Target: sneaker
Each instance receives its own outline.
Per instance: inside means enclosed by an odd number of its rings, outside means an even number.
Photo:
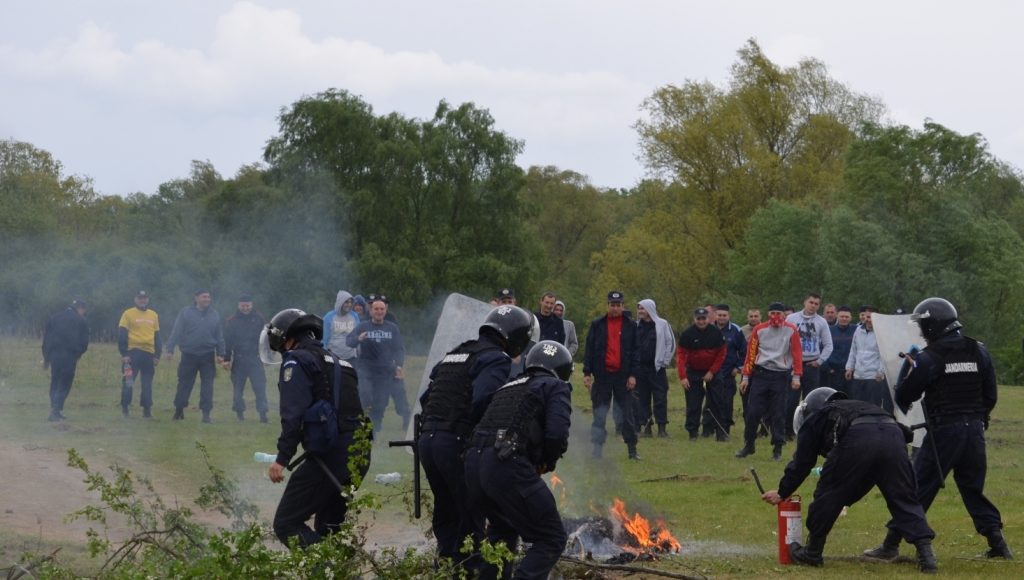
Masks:
[[[202,421],[202,423],[208,423],[206,424],[212,423],[212,421],[209,412],[203,412]]]
[[[58,422],[63,420],[63,418],[58,412],[54,411],[49,415],[48,420],[50,422]]]

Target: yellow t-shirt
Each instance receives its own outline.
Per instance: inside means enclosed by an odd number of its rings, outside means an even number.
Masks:
[[[124,328],[128,331],[128,350],[136,349],[155,354],[155,335],[159,328],[159,319],[157,313],[150,309],[144,311],[132,306],[123,313],[118,326]]]

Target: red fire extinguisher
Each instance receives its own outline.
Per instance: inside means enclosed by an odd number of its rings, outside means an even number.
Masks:
[[[801,501],[799,495],[794,495],[777,504],[778,518],[779,563],[783,565],[789,565],[791,561],[789,550],[789,545],[794,542],[802,543],[802,528]]]

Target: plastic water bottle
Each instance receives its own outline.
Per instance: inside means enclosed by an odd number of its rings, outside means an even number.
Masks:
[[[254,452],[254,461],[260,463],[271,463],[275,462],[276,458],[276,454],[272,454],[261,452]]]
[[[398,484],[401,480],[401,474],[397,472],[390,473],[386,473],[378,474],[375,477],[375,481],[376,483],[388,485],[389,484]]]
[[[821,466],[817,466],[811,470],[811,473],[815,476],[821,477],[820,476],[822,472],[822,468]]]

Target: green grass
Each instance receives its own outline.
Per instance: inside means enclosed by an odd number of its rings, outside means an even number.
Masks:
[[[837,522],[826,547],[824,569],[779,566],[776,557],[776,508],[762,503],[748,469],[755,466],[766,487],[775,488],[785,464],[770,461],[770,448],[761,440],[756,455],[743,461],[732,457],[740,442],[688,441],[683,434],[683,389],[673,379],[670,396],[670,439],[641,439],[641,462],[628,462],[624,445],[610,438],[602,461],[589,459],[589,398],[580,383],[574,391],[573,435],[569,453],[559,464],[557,473],[567,484],[560,506],[564,516],[604,515],[613,497],[622,497],[630,508],[664,520],[684,545],[684,555],[652,564],[663,570],[720,577],[786,576],[843,578],[852,576],[917,577],[916,565],[863,563],[854,556],[881,541],[888,514],[880,494],[874,490]],[[48,423],[48,374],[39,367],[39,343],[5,338],[0,339],[0,437],[7,448],[29,453],[62,455],[74,446],[94,468],[119,462],[154,480],[161,492],[185,503],[194,498],[206,472],[194,443],[204,443],[216,464],[238,480],[244,493],[260,506],[264,518],[269,520],[284,487],[271,484],[264,477],[265,465],[252,462],[253,451],[273,452],[278,434],[276,373],[267,373],[272,422],[267,426],[251,420],[239,424],[231,411],[231,390],[226,371],[217,373],[212,426],[199,423],[197,386],[184,422],[171,422],[177,360],[160,362],[154,386],[154,421],[141,420],[136,406],[130,419],[122,419],[119,407],[119,360],[113,344],[93,344],[80,363],[78,375],[65,408],[66,424]],[[1024,476],[1020,456],[1024,435],[1024,389],[1003,386],[989,436],[989,469],[986,493],[1002,511],[1010,546],[1024,556]],[[975,561],[987,545],[974,531],[951,477],[929,512],[929,522],[938,534],[934,546],[944,575],[968,578],[1022,577],[1024,563]],[[403,438],[396,415],[389,409],[363,492],[379,493],[385,501],[380,513],[364,515],[403,530],[426,522],[410,523],[404,502],[391,488],[372,483],[373,474],[397,471],[409,475],[412,461],[404,451],[386,448],[385,440]],[[62,546],[62,558],[81,557],[81,545],[52,540],[45,529],[21,533],[0,529],[0,568],[26,548],[44,553]],[[411,358],[406,368],[411,401],[423,366],[423,359]],[[809,503],[815,481],[813,475],[798,491]],[[246,398],[252,417],[252,392]],[[18,474],[3,474],[0,483]]]

